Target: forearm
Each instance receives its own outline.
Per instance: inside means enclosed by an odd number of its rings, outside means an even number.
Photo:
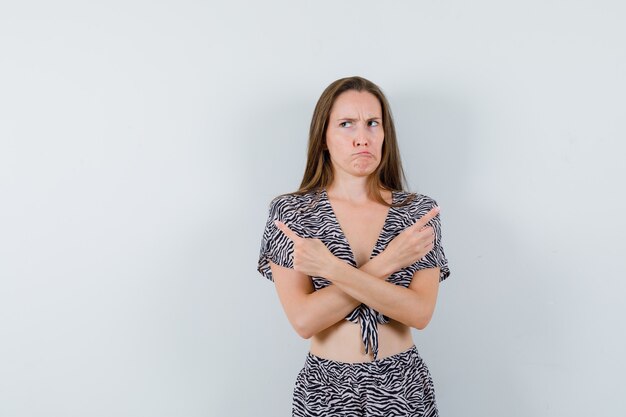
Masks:
[[[328,278],[337,287],[357,302],[366,304],[377,311],[408,326],[418,328],[422,328],[423,316],[429,313],[424,305],[420,302],[418,293],[402,286],[395,285],[365,271],[353,267],[342,262],[335,262],[329,271]]]
[[[340,287],[336,285],[330,285],[326,287],[316,291],[307,296],[304,316],[306,321],[302,326],[306,329],[305,334],[309,337],[331,326],[344,318],[362,302],[349,295]],[[362,266],[358,269],[378,280],[385,280],[391,273],[395,272],[386,260],[382,253]]]
[[[361,303],[347,294],[337,286],[331,284],[326,287],[313,292],[307,296],[303,310],[301,312],[302,321],[301,326],[304,338],[308,338],[331,326],[344,318]]]

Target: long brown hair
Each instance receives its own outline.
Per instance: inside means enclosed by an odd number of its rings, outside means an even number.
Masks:
[[[344,92],[351,90],[360,92],[365,91],[374,95],[380,102],[382,113],[382,120],[384,136],[381,161],[376,170],[367,179],[369,193],[374,199],[382,204],[390,206],[382,197],[380,189],[400,191],[405,190],[406,178],[402,166],[393,119],[388,101],[380,88],[372,82],[359,76],[353,76],[336,80],[325,89],[318,100],[313,114],[309,131],[309,135],[306,168],[299,189],[294,194],[300,195],[326,187],[333,182],[333,172],[329,152],[325,145],[327,125],[332,107],[338,96]],[[399,205],[406,204],[410,199]]]

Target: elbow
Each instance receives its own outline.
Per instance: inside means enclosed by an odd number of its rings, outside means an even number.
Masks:
[[[419,330],[424,330],[430,322],[432,317],[432,314],[427,314],[429,315],[424,315],[417,317],[415,321],[412,323],[412,327],[413,327]]]
[[[313,334],[309,332],[303,333],[305,332],[298,332],[299,336],[306,340],[311,338]]]
[[[294,329],[299,336],[304,339],[309,339],[313,336],[314,332],[312,330],[310,326],[304,319],[305,318],[301,318],[296,320],[295,320],[293,324]]]
[[[415,308],[413,316],[413,320],[411,326],[419,330],[423,330],[427,327],[431,320],[433,316],[435,309],[434,303],[430,305],[426,304],[419,305]]]
[[[413,327],[419,330],[423,330],[427,327],[428,323],[427,321],[419,321],[413,325]]]
[[[305,339],[309,339],[318,332],[314,328],[314,323],[312,319],[311,314],[307,308],[305,302],[301,302],[297,308],[290,309],[287,313],[288,318],[294,330],[301,338]]]
[[[304,328],[296,328],[296,331],[299,336],[304,339],[309,339],[312,337],[313,333]]]

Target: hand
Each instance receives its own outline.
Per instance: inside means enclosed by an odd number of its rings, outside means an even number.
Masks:
[[[425,225],[440,212],[438,207],[434,207],[423,216],[414,224],[405,229],[391,241],[383,252],[389,257],[390,261],[398,270],[408,266],[420,260],[429,252],[434,248],[434,229],[430,226]]]
[[[294,269],[310,276],[328,277],[331,265],[338,260],[329,250],[326,246],[320,239],[308,238],[304,238],[300,237],[285,224],[277,219],[274,224],[293,242],[294,249],[293,260],[293,265]]]

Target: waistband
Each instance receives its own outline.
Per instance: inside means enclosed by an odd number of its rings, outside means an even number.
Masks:
[[[368,362],[357,362],[353,363],[337,361],[320,357],[308,352],[303,369],[306,373],[314,375],[321,380],[334,381],[349,379],[357,380],[362,380],[390,374],[403,374],[407,369],[418,365],[421,360],[417,347],[414,345],[402,352],[386,357]]]

